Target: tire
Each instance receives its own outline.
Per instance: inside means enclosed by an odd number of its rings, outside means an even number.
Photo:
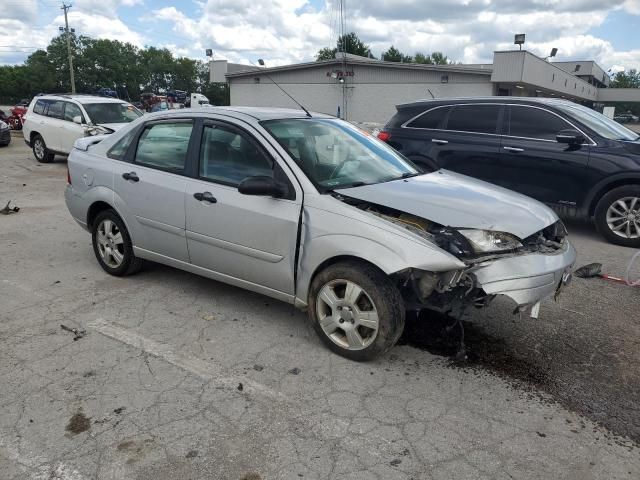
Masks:
[[[142,259],[137,258],[134,254],[131,238],[121,218],[112,210],[106,210],[99,213],[92,223],[92,240],[94,252],[101,267],[108,273],[115,276],[124,276],[136,273],[142,268]]]
[[[309,310],[309,317],[316,332],[327,347],[337,354],[355,361],[366,361],[379,357],[389,350],[398,341],[404,329],[405,315],[404,303],[398,289],[384,273],[371,265],[361,262],[350,261],[333,264],[316,275],[311,284],[308,300]],[[374,319],[373,313],[378,318],[376,323]],[[359,294],[357,288],[361,289]]]
[[[640,248],[640,185],[628,185],[615,188],[604,195],[599,201],[595,210],[595,222],[598,230],[610,243],[633,248]]]
[[[55,155],[53,153],[49,152],[43,139],[41,135],[37,134],[33,137],[32,144],[32,148],[34,155],[36,159],[39,163],[49,163],[53,161]]]

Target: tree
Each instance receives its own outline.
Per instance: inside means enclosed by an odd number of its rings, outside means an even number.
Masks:
[[[359,39],[355,32],[351,32],[339,37],[335,48],[326,47],[318,51],[316,58],[317,61],[333,59],[339,51],[360,56],[375,58],[371,53],[370,47]]]
[[[445,65],[453,63],[449,58],[441,53],[443,52],[434,52],[430,55],[426,55],[420,52],[417,52],[414,57],[414,63],[424,64]]]
[[[614,78],[610,83],[610,88],[640,88],[640,71],[635,69],[631,69],[627,72],[623,71],[616,74]]]
[[[397,49],[392,45],[389,49],[381,54],[381,59],[385,61],[395,62],[412,63],[413,59],[411,56],[405,55]]]

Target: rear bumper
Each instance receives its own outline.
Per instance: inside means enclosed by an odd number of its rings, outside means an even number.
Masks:
[[[471,271],[475,276],[479,287],[486,293],[490,295],[504,295],[509,297],[520,306],[531,306],[552,295],[560,288],[569,282],[571,278],[571,271],[577,256],[575,249],[567,239],[563,248],[553,254],[534,253],[495,260],[474,267]]]

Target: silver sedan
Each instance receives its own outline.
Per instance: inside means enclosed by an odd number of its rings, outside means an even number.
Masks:
[[[576,255],[561,221],[548,207],[525,196],[468,177],[442,170],[423,175],[411,162],[375,138],[344,121],[320,114],[305,114],[295,110],[231,107],[165,112],[144,116],[112,135],[80,138],[68,160],[69,176],[66,199],[70,213],[81,226],[91,232],[96,258],[106,273],[123,276],[140,270],[143,260],[152,260],[273,297],[307,310],[314,327],[325,344],[335,352],[355,360],[373,359],[391,348],[402,334],[406,310],[435,309],[460,314],[466,307],[487,305],[497,294],[512,298],[515,310],[537,316],[541,300],[558,292],[568,281]]]

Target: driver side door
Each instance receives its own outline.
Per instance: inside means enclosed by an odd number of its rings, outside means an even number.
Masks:
[[[185,196],[187,244],[192,264],[220,274],[223,281],[255,290],[274,290],[288,296],[294,294],[294,270],[299,218],[302,205],[302,196],[274,158],[275,152],[271,152],[246,130],[225,122],[206,121],[202,127],[198,152],[197,178],[188,179]],[[244,195],[239,192],[237,187],[246,177],[269,175],[287,186],[288,194],[283,198]]]

